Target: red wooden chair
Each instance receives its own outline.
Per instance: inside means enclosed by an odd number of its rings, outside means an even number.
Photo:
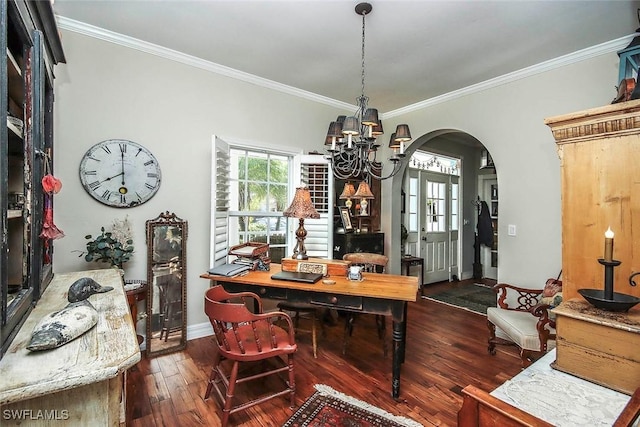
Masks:
[[[212,371],[204,398],[208,399],[214,388],[223,408],[222,426],[226,427],[230,415],[237,412],[279,396],[289,394],[291,409],[295,407],[294,353],[297,349],[294,336],[294,330],[291,318],[284,312],[262,313],[262,301],[256,294],[248,292],[230,294],[224,290],[222,286],[214,286],[205,292],[205,311],[213,327],[218,347],[214,360]],[[265,377],[273,374],[283,381],[285,388],[233,406],[232,401],[235,395],[237,384]],[[240,362],[264,361],[272,358],[276,364],[261,363],[261,372],[242,376],[238,375]],[[254,301],[258,314],[251,313],[244,303]],[[288,332],[273,323],[277,320],[285,321],[288,325]],[[288,379],[282,377],[281,372],[288,372]],[[230,372],[227,366],[226,360],[231,362]]]

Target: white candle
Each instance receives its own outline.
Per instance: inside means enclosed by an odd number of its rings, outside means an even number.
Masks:
[[[613,257],[613,241],[614,235],[613,231],[609,227],[605,233],[605,245],[604,260],[610,262],[612,261]]]

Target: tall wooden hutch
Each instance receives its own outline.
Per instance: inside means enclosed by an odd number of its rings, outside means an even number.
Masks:
[[[563,300],[581,298],[577,289],[604,289],[604,268],[598,261],[604,254],[605,238],[604,233],[610,227],[614,234],[613,259],[621,261],[621,265],[614,269],[614,291],[640,297],[640,286],[633,287],[628,284],[631,273],[640,271],[640,99],[550,118],[544,121],[550,127],[556,141],[561,164],[562,206],[562,240]]]
[[[65,60],[50,1],[20,0],[0,0],[0,49],[3,53],[0,57],[0,77],[2,84],[0,94],[0,121],[7,124],[0,131],[0,227],[2,231],[0,246],[0,358],[3,354],[28,314],[52,278],[52,241],[39,237],[44,222],[45,208],[52,209],[52,201],[46,199],[41,183],[47,167],[52,171],[53,145],[53,65]]]

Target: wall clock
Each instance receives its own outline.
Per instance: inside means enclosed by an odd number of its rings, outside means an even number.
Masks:
[[[105,205],[122,208],[130,208],[144,203],[152,198],[159,189],[161,181],[161,172],[159,164],[155,157],[149,150],[137,143],[128,140],[118,139],[111,139],[100,142],[89,149],[82,158],[79,169],[81,183],[86,191],[95,199]]]

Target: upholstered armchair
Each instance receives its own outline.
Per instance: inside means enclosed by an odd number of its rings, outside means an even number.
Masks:
[[[555,347],[555,320],[549,311],[553,303],[555,296],[556,303],[561,289],[561,281],[554,279],[549,279],[544,289],[527,289],[504,283],[495,285],[493,288],[497,296],[497,306],[487,308],[487,324],[489,329],[488,350],[491,355],[496,355],[496,345],[514,345],[519,348],[523,368],[528,367],[532,362],[546,353],[549,348]]]

